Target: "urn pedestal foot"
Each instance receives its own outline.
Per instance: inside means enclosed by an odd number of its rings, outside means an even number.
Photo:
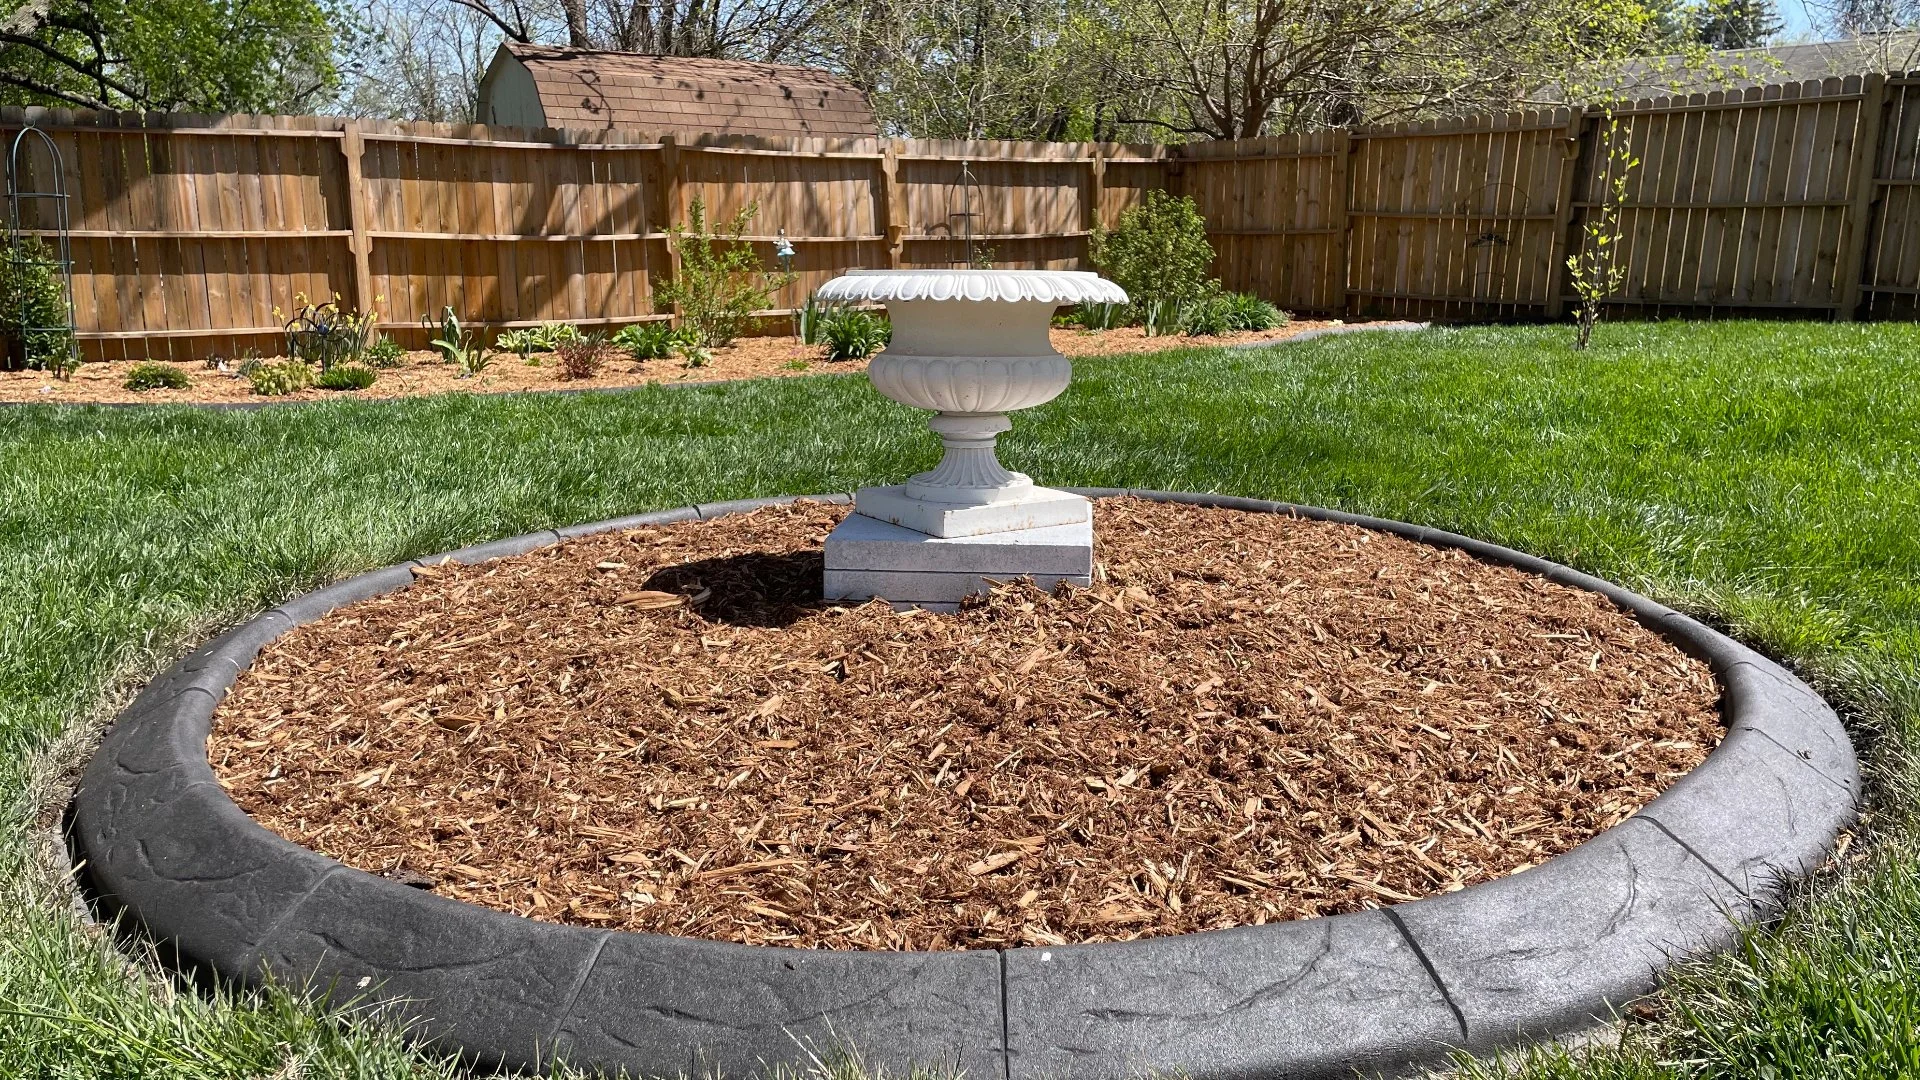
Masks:
[[[825,542],[824,598],[862,603],[877,596],[892,602],[896,608],[917,607],[939,612],[953,612],[965,596],[986,592],[993,583],[1029,577],[1039,589],[1050,590],[1062,581],[1083,586],[1091,584],[1093,533],[1090,513],[1077,522],[944,538],[856,513],[844,518]]]
[[[1056,489],[1026,485],[992,502],[950,501],[915,497],[911,485],[863,488],[854,495],[857,514],[940,538],[979,537],[1007,531],[1039,529],[1091,522],[1091,504],[1086,498]]]

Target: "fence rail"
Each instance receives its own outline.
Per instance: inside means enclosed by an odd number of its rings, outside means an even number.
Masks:
[[[778,236],[793,241],[796,281],[774,301],[783,310],[847,267],[957,266],[986,249],[998,266],[1079,267],[1090,234],[1155,188],[1193,196],[1210,225],[1221,280],[1297,311],[1451,319],[1560,317],[1572,300],[1563,262],[1604,193],[1605,119],[1597,109],[1562,109],[1179,146],[850,139],[677,141],[641,133],[518,129],[280,117],[129,114],[0,108],[0,134],[33,122],[52,133],[66,161],[81,338],[89,358],[190,357],[273,349],[298,294],[379,308],[383,327],[416,347],[426,340],[419,321],[450,305],[468,321],[503,328],[557,319],[603,326],[672,316],[654,303],[653,279],[671,273],[679,257],[669,231],[699,198],[716,219],[757,204],[750,237],[770,263]],[[1920,315],[1920,73],[1862,76],[1616,105],[1614,129],[1638,157],[1621,220],[1627,280],[1614,301],[1630,311],[1908,318]]]

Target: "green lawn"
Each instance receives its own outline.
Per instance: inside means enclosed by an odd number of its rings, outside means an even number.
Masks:
[[[1447,527],[1574,564],[1718,621],[1812,677],[1847,714],[1873,773],[1874,819],[1850,863],[1738,956],[1703,965],[1616,1049],[1533,1060],[1534,1075],[1577,1077],[1920,1077],[1920,829],[1912,812],[1920,689],[1920,396],[1914,391],[1920,328],[1902,325],[1724,323],[1604,326],[1589,354],[1571,353],[1568,328],[1488,328],[1347,337],[1254,352],[1197,351],[1082,362],[1066,396],[1017,420],[1002,457],[1051,483],[1207,490],[1301,501]],[[99,944],[46,882],[31,826],[76,758],[77,737],[106,717],[132,680],[152,674],[206,633],[299,591],[357,570],[511,533],[704,500],[850,489],[926,467],[936,450],[920,422],[849,376],[617,394],[284,407],[251,413],[15,408],[0,410],[0,890],[0,1077],[431,1076],[452,1070],[410,1055],[389,1033],[319,1021],[283,1000],[214,1002],[175,992]]]

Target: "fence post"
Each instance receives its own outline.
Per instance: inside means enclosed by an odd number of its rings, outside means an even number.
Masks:
[[[1083,209],[1083,227],[1090,234],[1102,226],[1105,189],[1106,156],[1099,143],[1095,145],[1088,160],[1089,168],[1089,181]]]
[[[1562,283],[1569,250],[1576,177],[1586,131],[1584,106],[1574,106],[1562,139],[1561,156],[1547,277],[1548,295],[1545,301],[1545,315],[1548,320],[1556,321],[1566,313]]]
[[[881,164],[882,174],[880,217],[887,250],[888,268],[897,269],[902,267],[904,260],[903,248],[907,225],[903,219],[905,210],[903,197],[898,180],[898,154],[894,141],[888,138],[884,144]]]
[[[1852,157],[1853,189],[1847,216],[1847,231],[1844,249],[1836,265],[1836,271],[1847,276],[1842,279],[1836,321],[1853,321],[1856,316],[1866,275],[1867,236],[1871,223],[1877,175],[1878,155],[1883,125],[1886,75],[1873,72],[1865,77]]]
[[[667,134],[661,137],[661,162],[664,228],[670,282],[679,282],[681,275],[681,251],[673,236],[672,229],[684,226],[686,210],[681,172],[680,154],[675,135]],[[682,305],[675,303],[672,307],[672,325],[678,327],[683,314]]]
[[[368,225],[363,166],[364,143],[358,121],[348,120],[344,122],[341,148],[345,161],[345,182],[348,204],[351,252],[354,266],[353,293],[357,312],[363,315],[373,311],[375,302],[370,264],[371,239]]]
[[[1351,203],[1351,156],[1359,147],[1349,128],[1343,128],[1336,131],[1330,183],[1332,204],[1329,222],[1334,229],[1332,249],[1327,275],[1331,280],[1331,308],[1343,317],[1348,314],[1349,302],[1351,220],[1349,211]]]

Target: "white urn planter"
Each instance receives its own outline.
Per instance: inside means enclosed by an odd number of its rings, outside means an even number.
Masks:
[[[830,281],[817,295],[825,303],[884,303],[893,327],[892,343],[870,363],[869,378],[879,393],[897,402],[936,412],[929,423],[946,450],[938,466],[898,486],[864,489],[856,495],[857,512],[937,537],[950,538],[1090,521],[1090,506],[1084,498],[1034,485],[1028,476],[1002,468],[994,451],[997,436],[1012,426],[1006,414],[1048,402],[1065,390],[1071,379],[1071,362],[1052,348],[1047,335],[1053,314],[1062,304],[1126,302],[1125,291],[1094,274],[1075,271],[972,270],[917,270],[909,271],[856,271]]]
[[[826,543],[825,595],[833,599],[867,599],[878,595],[899,604],[945,609],[994,581],[1028,576],[1045,589],[1062,580],[1085,584],[1091,579],[1092,505],[1082,496],[1041,486],[998,463],[996,437],[1011,427],[1008,413],[1046,403],[1067,389],[1072,364],[1049,344],[1048,332],[1055,310],[1067,304],[1127,302],[1125,291],[1092,273],[1065,271],[974,270],[853,271],[828,283],[816,294],[823,303],[883,303],[893,326],[891,343],[869,365],[870,382],[893,401],[935,412],[928,422],[945,447],[940,464],[900,485],[860,489],[851,514]]]

